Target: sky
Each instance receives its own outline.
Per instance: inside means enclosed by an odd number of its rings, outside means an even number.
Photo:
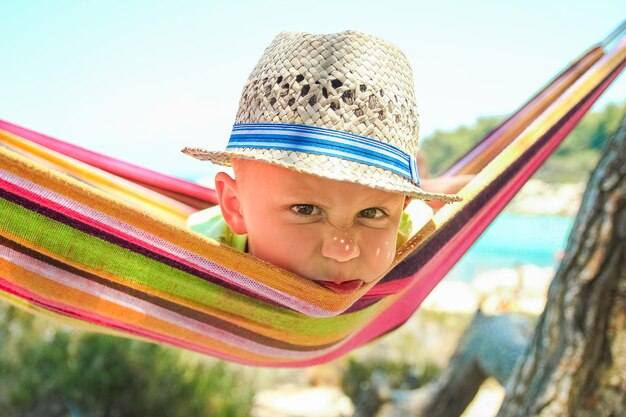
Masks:
[[[367,1],[318,0],[311,2],[270,0],[212,1],[174,1],[0,0],[0,118],[72,143],[172,175],[196,177],[209,170],[206,164],[179,153],[182,146],[197,146],[212,149],[223,149],[228,139],[244,83],[267,45],[281,31],[330,33],[351,29],[378,36],[400,47],[405,52],[413,68],[422,138],[438,129],[448,130],[471,123],[480,116],[509,114],[587,48],[600,41],[626,18],[626,3],[622,0],[513,0]],[[626,76],[622,75],[595,107],[626,100]]]

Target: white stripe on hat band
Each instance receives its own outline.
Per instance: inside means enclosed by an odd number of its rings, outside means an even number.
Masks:
[[[387,143],[372,139],[367,137],[346,132],[340,131],[314,126],[289,124],[254,123],[256,124],[236,124],[233,128],[233,133],[241,131],[244,132],[251,127],[256,131],[261,130],[265,130],[283,132],[295,132],[300,131],[305,132],[308,136],[312,136],[317,133],[324,137],[329,136],[337,138],[346,138],[349,142],[366,146],[371,143],[377,149],[383,150],[388,153],[397,155],[400,158],[405,158],[407,154],[403,151],[396,147]]]
[[[227,149],[242,148],[274,149],[288,151],[300,152],[335,157],[385,169],[407,178],[414,182],[419,186],[420,184],[415,157],[389,144],[362,136],[330,129],[303,125],[285,124],[235,124],[233,129]]]
[[[401,164],[406,164],[407,160],[407,154],[399,154],[379,147],[375,147],[368,143],[356,142],[346,138],[334,137],[333,142],[337,144],[343,144],[374,152],[378,152],[389,158],[397,160]],[[295,131],[276,129],[262,129],[263,135],[274,136],[283,136],[302,137],[310,139],[318,139],[327,141],[329,137],[322,134],[311,132]],[[241,135],[258,135],[260,130],[249,129],[244,130],[238,130],[232,134]]]

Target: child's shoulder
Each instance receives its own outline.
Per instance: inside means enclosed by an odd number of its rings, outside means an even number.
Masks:
[[[233,232],[224,219],[221,212],[220,206],[218,205],[196,212],[190,215],[187,220],[187,224],[188,228],[194,231],[242,252],[246,250],[247,240],[247,235],[240,235]]]

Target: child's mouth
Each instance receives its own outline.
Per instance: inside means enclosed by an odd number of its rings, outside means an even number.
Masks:
[[[364,281],[358,280],[349,280],[351,281],[346,281],[339,283],[335,283],[331,281],[318,281],[318,283],[331,290],[337,293],[344,294],[352,293],[361,287]]]

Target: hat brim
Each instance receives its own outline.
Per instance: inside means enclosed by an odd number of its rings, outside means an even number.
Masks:
[[[422,189],[413,182],[407,178],[385,169],[343,159],[324,155],[317,155],[299,152],[270,149],[244,148],[235,148],[224,151],[210,151],[200,148],[185,147],[182,152],[199,160],[208,161],[220,166],[232,166],[232,158],[255,160],[280,166],[300,172],[338,181],[345,181],[360,184],[368,187],[405,195],[427,201],[435,201],[445,203],[457,202],[463,200],[458,195],[428,192]]]

